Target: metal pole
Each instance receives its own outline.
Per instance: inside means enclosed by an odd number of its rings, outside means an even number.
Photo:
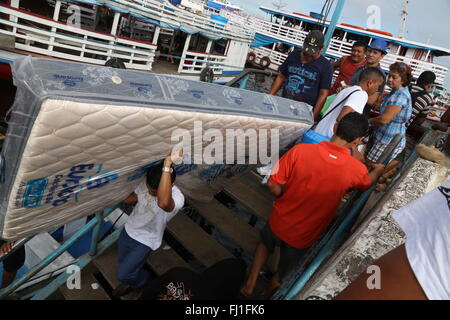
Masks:
[[[334,32],[337,24],[340,17],[345,4],[345,0],[338,0],[338,2],[334,11],[334,13],[327,32],[325,36],[325,40],[323,52],[325,54],[327,50]]]
[[[68,240],[33,268],[21,278],[13,283],[9,286],[1,290],[0,291],[0,300],[13,292],[18,288],[43,269],[55,260],[63,253],[82,237],[87,233],[99,222],[101,223],[103,221],[99,221],[99,216],[96,216],[84,226],[79,230]],[[105,210],[103,215],[103,211],[101,216],[105,217],[112,213],[119,205],[114,206]]]
[[[64,252],[69,248],[77,241],[92,229],[98,221],[98,217],[97,216],[90,221],[78,231],[68,240],[61,246],[43,260],[31,270],[20,279],[16,281],[11,285],[4,289],[0,291],[0,299],[1,299],[13,292],[28,280],[39,272],[55,260]]]
[[[30,300],[44,300],[51,295],[60,287],[66,283],[70,275],[64,271],[54,280],[45,287],[36,293]],[[99,244],[98,249],[98,255],[102,254],[105,251],[112,245],[116,242],[120,235],[122,228],[119,228]],[[89,264],[96,257],[94,257],[88,254],[82,256],[79,261],[75,264],[81,269]]]

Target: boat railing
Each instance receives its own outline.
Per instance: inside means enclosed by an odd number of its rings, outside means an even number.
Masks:
[[[105,34],[76,27],[44,17],[36,15],[20,9],[12,8],[4,5],[0,5],[0,12],[10,16],[10,20],[0,19],[0,34],[14,37],[15,43],[15,49],[51,56],[64,59],[75,60],[86,63],[99,64],[103,64],[108,58],[115,57],[119,58],[123,60],[127,68],[150,71],[152,69],[152,65],[157,47],[153,43]]]
[[[213,71],[216,76],[222,74],[226,60],[227,60],[227,56],[207,53],[191,51],[187,51],[185,58],[180,62],[179,73],[200,74],[205,67],[209,66]]]
[[[154,0],[117,0],[113,1],[103,1],[109,3],[113,6],[126,11],[132,11],[145,17],[157,20],[161,22],[178,26],[179,25],[189,26],[208,32],[218,33],[233,39],[240,40],[244,39],[250,41],[254,38],[254,33],[248,29],[230,22],[224,23],[202,15],[192,13],[174,6],[166,1],[161,2]]]
[[[284,62],[288,55],[283,53],[279,52],[263,47],[254,47],[249,50],[256,54],[256,58],[255,62],[258,64],[261,58],[265,57],[269,57],[271,64],[278,66],[282,64]]]
[[[418,78],[422,72],[427,71],[433,71],[436,75],[436,83],[444,83],[448,70],[449,68],[435,64],[398,55],[388,54],[383,59],[381,62],[382,69],[389,70],[390,65],[396,62],[402,62],[409,65],[412,69],[412,73],[414,78]]]

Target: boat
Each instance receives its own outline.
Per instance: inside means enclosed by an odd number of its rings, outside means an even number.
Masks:
[[[288,54],[296,48],[301,48],[304,40],[310,30],[319,29],[325,33],[331,21],[325,21],[319,17],[314,18],[310,15],[297,12],[290,12],[263,6],[259,9],[266,14],[266,19],[262,19],[249,15],[244,16],[235,14],[231,12],[224,12],[224,16],[230,20],[243,26],[249,26],[255,33],[255,40],[251,45],[251,49],[248,54],[248,62],[273,71],[277,71],[279,67],[285,60]],[[435,62],[436,57],[450,56],[450,49],[407,40],[393,35],[385,31],[356,26],[346,23],[338,23],[324,56],[333,61],[351,53],[352,45],[357,40],[363,41],[369,44],[376,39],[384,39],[389,45],[389,52],[381,62],[381,66],[385,72],[389,72],[389,66],[395,62],[402,62],[410,65],[415,79],[424,71],[433,71],[437,77],[434,91],[436,98],[446,94],[441,92],[449,69]],[[436,121],[436,117],[430,116],[430,120]],[[435,109],[439,114],[443,111]]]
[[[225,83],[244,69],[245,59],[254,36],[253,32],[210,12],[200,13],[193,13],[165,0],[147,0],[89,1],[81,0],[71,1],[49,0],[0,0],[0,34],[2,41],[0,52],[1,71],[16,58],[25,55],[29,55],[101,65],[111,58],[120,58],[128,69],[170,74],[196,80],[202,79],[218,83]],[[166,61],[167,55],[174,56],[173,64]],[[204,69],[209,69],[209,78],[205,78]]]

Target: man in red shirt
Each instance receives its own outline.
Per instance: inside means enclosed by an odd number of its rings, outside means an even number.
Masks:
[[[350,80],[358,68],[366,64],[365,57],[367,50],[367,44],[360,41],[358,41],[353,44],[352,50],[350,56],[344,56],[338,60],[333,63],[333,71],[339,70],[339,74],[336,79],[329,93],[329,95],[337,94],[342,89],[342,85],[341,83],[343,80],[348,87]]]
[[[280,260],[278,266],[278,272],[272,279],[268,294],[272,293],[280,284],[280,280],[290,272],[298,263],[307,250],[328,226],[335,215],[343,197],[351,189],[365,190],[375,183],[384,170],[384,165],[373,164],[373,169],[370,173],[364,164],[351,156],[350,149],[359,143],[368,129],[368,122],[360,113],[352,112],[343,117],[337,125],[336,134],[332,137],[331,142],[325,141],[318,144],[301,144],[297,145],[286,153],[277,164],[268,183],[268,188],[277,198],[268,222],[261,232],[261,240],[257,247],[247,282],[241,293],[247,296],[252,295],[260,270],[276,246],[280,246]]]

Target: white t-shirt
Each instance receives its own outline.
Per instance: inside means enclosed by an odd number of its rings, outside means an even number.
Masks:
[[[125,229],[129,236],[135,240],[149,247],[153,250],[158,249],[161,245],[164,232],[166,225],[177,213],[184,206],[184,197],[180,190],[175,185],[172,189],[172,198],[175,204],[175,209],[171,212],[166,212],[157,205],[157,197],[150,195],[145,180],[134,191],[137,196],[138,201],[133,211],[127,220],[125,225]]]
[[[357,112],[361,114],[363,113],[365,105],[366,105],[368,100],[368,96],[367,92],[363,91],[361,87],[356,85],[343,90],[338,94],[336,96],[324,116],[325,117],[317,126],[314,131],[330,138],[334,135],[333,129],[337,119],[343,108],[346,106],[350,107]],[[358,90],[349,97],[345,103],[342,103],[341,103],[349,94],[356,90]],[[338,103],[342,104],[339,107],[332,111],[332,114],[327,115]]]
[[[417,279],[429,300],[450,300],[450,181],[441,187],[429,193],[394,213],[393,217],[404,231],[407,237],[405,246],[408,259]]]

